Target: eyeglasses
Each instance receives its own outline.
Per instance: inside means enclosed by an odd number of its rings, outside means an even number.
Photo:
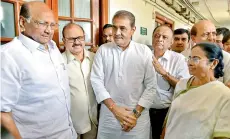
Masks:
[[[199,64],[201,60],[202,61],[206,61],[204,60],[208,61],[212,61],[216,59],[215,58],[207,59],[201,59],[198,57],[193,57],[189,56],[187,60],[188,62],[192,62],[191,61],[195,64]]]
[[[79,37],[71,38],[65,38],[68,43],[74,43],[77,39],[80,43],[81,42],[85,40],[85,36],[77,36]]]
[[[35,20],[30,19],[26,19],[26,20],[29,24],[32,20],[33,22],[34,23],[36,28],[45,29],[49,28],[47,27],[50,26],[51,30],[55,30],[59,28],[57,27],[60,26],[56,23],[53,23],[49,24],[48,22]]]
[[[159,39],[162,35],[163,40],[167,40],[168,38],[168,36],[159,34],[157,33],[158,34],[154,34],[154,38],[157,39]]]
[[[214,36],[216,36],[217,33],[215,32],[207,32],[205,33],[204,33],[200,36],[207,38],[211,35]]]

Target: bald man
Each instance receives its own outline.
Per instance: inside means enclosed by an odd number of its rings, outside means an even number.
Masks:
[[[216,43],[216,30],[215,25],[210,21],[206,20],[202,20],[194,24],[194,25],[191,30],[191,38],[193,42],[198,43],[203,42],[207,42]],[[222,52],[223,52],[224,71],[224,75],[223,79],[219,79],[223,82],[229,87],[230,87],[230,54],[223,50]]]
[[[83,29],[80,25],[73,23],[68,23],[63,29],[63,40],[66,51],[62,54],[67,65],[67,69],[69,78],[69,82],[71,91],[71,116],[75,130],[79,134],[78,139],[96,139],[98,121],[97,120],[97,105],[96,98],[94,94],[90,80],[91,69],[94,57],[95,54],[86,50],[85,48],[85,34]]]
[[[54,32],[58,27],[53,14],[47,5],[41,2],[30,2],[28,3],[24,3],[21,8],[19,22],[22,33],[10,42],[2,46],[1,51],[2,64],[1,71],[1,84],[2,88],[1,93],[1,124],[12,134],[15,139],[45,139],[76,139],[77,137],[76,133],[72,125],[72,121],[70,115],[70,92],[66,67],[62,57],[55,43],[52,39]]]

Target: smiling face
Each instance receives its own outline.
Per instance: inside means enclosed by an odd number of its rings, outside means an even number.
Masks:
[[[63,39],[64,45],[68,51],[69,50],[73,55],[76,55],[80,53],[84,53],[83,52],[85,46],[85,42],[84,33],[82,29],[77,25],[76,24],[72,24],[67,27],[66,27],[64,31],[64,35]]]
[[[118,46],[122,48],[126,48],[129,44],[131,40],[131,38],[134,33],[136,28],[135,27],[131,27],[131,24],[129,19],[124,17],[117,17],[113,19],[113,31],[114,41]]]
[[[191,55],[190,55],[188,63],[189,71],[190,74],[195,76],[199,78],[206,77],[210,72],[211,67],[210,67],[211,65],[208,58],[207,57],[205,52],[198,46],[194,48],[193,48],[191,52]]]

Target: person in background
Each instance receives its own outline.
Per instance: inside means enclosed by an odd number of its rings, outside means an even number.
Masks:
[[[131,41],[131,37],[134,33],[136,29],[135,24],[135,16],[129,11],[122,10],[115,13],[112,20],[113,24],[113,30],[114,42],[104,44],[100,47],[95,56],[91,74],[91,81],[97,101],[101,104],[101,109],[99,119],[98,139],[150,139],[150,128],[149,107],[161,99],[156,95],[156,80],[154,68],[152,66],[152,54],[150,49],[145,45]]]
[[[103,43],[114,42],[113,35],[113,31],[112,33],[113,29],[113,25],[109,24],[105,24],[103,27],[103,37],[102,35],[103,39]]]
[[[224,37],[222,41],[224,49],[226,52],[230,53],[230,32],[228,33],[227,33]]]
[[[171,50],[182,54],[186,57],[189,55],[190,51],[190,34],[188,30],[181,28],[174,30],[173,35],[174,40],[172,45],[171,46]]]
[[[205,43],[199,43],[193,46],[188,62],[189,71],[192,76],[191,78],[181,80],[177,83],[174,94],[174,99],[171,105],[170,109],[166,123],[165,135],[164,139],[192,139],[196,138],[203,139],[229,139],[230,137],[230,89],[221,82],[216,79],[224,75],[223,68],[224,67],[222,49],[216,45],[217,44],[204,42]]]
[[[191,30],[191,38],[195,43],[206,42],[216,43],[216,30],[215,26],[211,21],[207,20],[202,20],[194,24]],[[230,87],[230,54],[223,50],[223,54],[224,60],[223,58],[224,66],[224,74],[223,78],[218,79],[220,80],[226,85],[229,87]]]
[[[223,48],[224,50],[223,45],[222,41],[224,36],[229,32],[230,32],[229,29],[228,29],[224,27],[220,28],[217,28],[216,31],[217,35],[216,33],[216,42],[221,48],[222,50]]]
[[[188,78],[190,77],[185,57],[181,54],[167,49],[172,45],[173,39],[173,31],[168,26],[162,25],[157,27],[156,27],[153,32],[152,38],[153,54],[153,61],[152,63],[154,67],[157,72],[156,76],[157,80],[157,94],[159,94],[162,102],[160,107],[156,107],[154,106],[149,110],[152,129],[152,138],[155,139],[160,139],[160,135],[161,137],[163,123],[169,107],[171,103],[174,90],[175,87],[178,81],[183,78]],[[182,36],[182,41],[185,36]],[[184,41],[188,42],[187,38]]]
[[[7,129],[12,134],[15,139],[39,139],[43,138],[56,139],[74,139],[78,138],[74,129],[70,115],[70,92],[67,72],[66,70],[66,66],[60,53],[54,41],[52,41],[54,30],[58,28],[58,25],[55,20],[52,10],[43,2],[30,2],[22,4],[20,12],[19,24],[22,31],[20,35],[1,47],[1,73],[0,77],[2,90],[1,91],[1,125]]]
[[[69,23],[64,27],[62,32],[63,36],[63,40],[66,50],[63,54],[64,60],[67,65],[67,70],[69,78],[70,91],[71,95],[71,116],[73,123],[75,129],[78,134],[78,139],[96,139],[97,131],[97,123],[98,125],[97,116],[97,104],[96,100],[91,83],[90,82],[90,77],[91,69],[94,57],[95,54],[86,50],[85,47],[85,34],[83,29],[80,25],[73,23]]]
[[[113,25],[109,24],[105,24],[103,27],[103,33],[102,37],[103,45],[105,43],[114,42],[112,31],[113,27]],[[93,46],[88,50],[94,53],[96,53],[99,47],[96,45],[97,46]]]

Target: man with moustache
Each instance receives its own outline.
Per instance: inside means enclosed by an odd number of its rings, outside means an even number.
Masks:
[[[124,10],[122,10],[115,13],[112,20],[113,24],[113,30],[114,42],[104,44],[100,47],[95,56],[91,74],[91,81],[98,103],[101,103],[101,108],[99,120],[98,139],[149,139],[150,133],[150,122],[148,108],[160,99],[156,93],[156,87],[155,72],[152,66],[152,57],[151,50],[145,45],[131,41],[131,38],[136,29],[135,24],[135,18],[132,13]]]
[[[86,50],[85,48],[85,34],[83,29],[80,25],[73,23],[69,23],[64,27],[62,32],[63,36],[63,40],[66,51],[62,54],[67,65],[67,68],[69,79],[71,98],[71,117],[73,121],[73,125],[75,129],[78,134],[78,139],[96,139],[97,129],[97,104],[96,100],[90,81],[90,77],[91,69],[94,57],[95,54]]]
[[[173,36],[174,40],[172,46],[171,45],[171,50],[176,52],[179,53],[180,53],[187,57],[189,52],[190,52],[189,44],[190,42],[190,34],[188,30],[181,28],[174,30]]]
[[[103,43],[114,42],[113,37],[112,30],[113,32],[113,26],[111,24],[107,24],[103,26]]]
[[[1,84],[2,88],[1,93],[1,125],[7,129],[12,134],[15,139],[39,139],[43,138],[56,139],[76,139],[76,134],[71,122],[70,111],[70,98],[68,77],[63,59],[54,41],[52,41],[54,30],[58,28],[58,24],[56,22],[52,11],[44,2],[29,2],[23,4],[21,7],[19,23],[22,30],[21,34],[10,42],[2,46],[1,51],[2,64],[1,67]]]
[[[198,43],[203,42],[207,42],[216,43],[216,30],[215,26],[211,21],[207,20],[202,20],[194,24],[191,30],[191,38],[193,42]],[[230,87],[230,54],[223,50],[222,49],[223,54],[224,70],[224,74],[223,78],[220,79],[226,86]]]
[[[188,78],[190,77],[186,60],[184,56],[181,54],[167,49],[172,45],[173,41],[173,34],[172,30],[168,26],[162,25],[157,27],[156,27],[153,32],[152,38],[153,56],[153,61],[152,63],[154,67],[157,72],[156,76],[157,78],[157,94],[159,94],[161,99],[161,107],[156,107],[154,106],[149,110],[152,129],[152,138],[155,139],[160,139],[160,137],[162,130],[163,124],[170,105],[171,104],[174,91],[176,85],[179,80],[183,78]],[[182,39],[183,41],[183,36]]]

